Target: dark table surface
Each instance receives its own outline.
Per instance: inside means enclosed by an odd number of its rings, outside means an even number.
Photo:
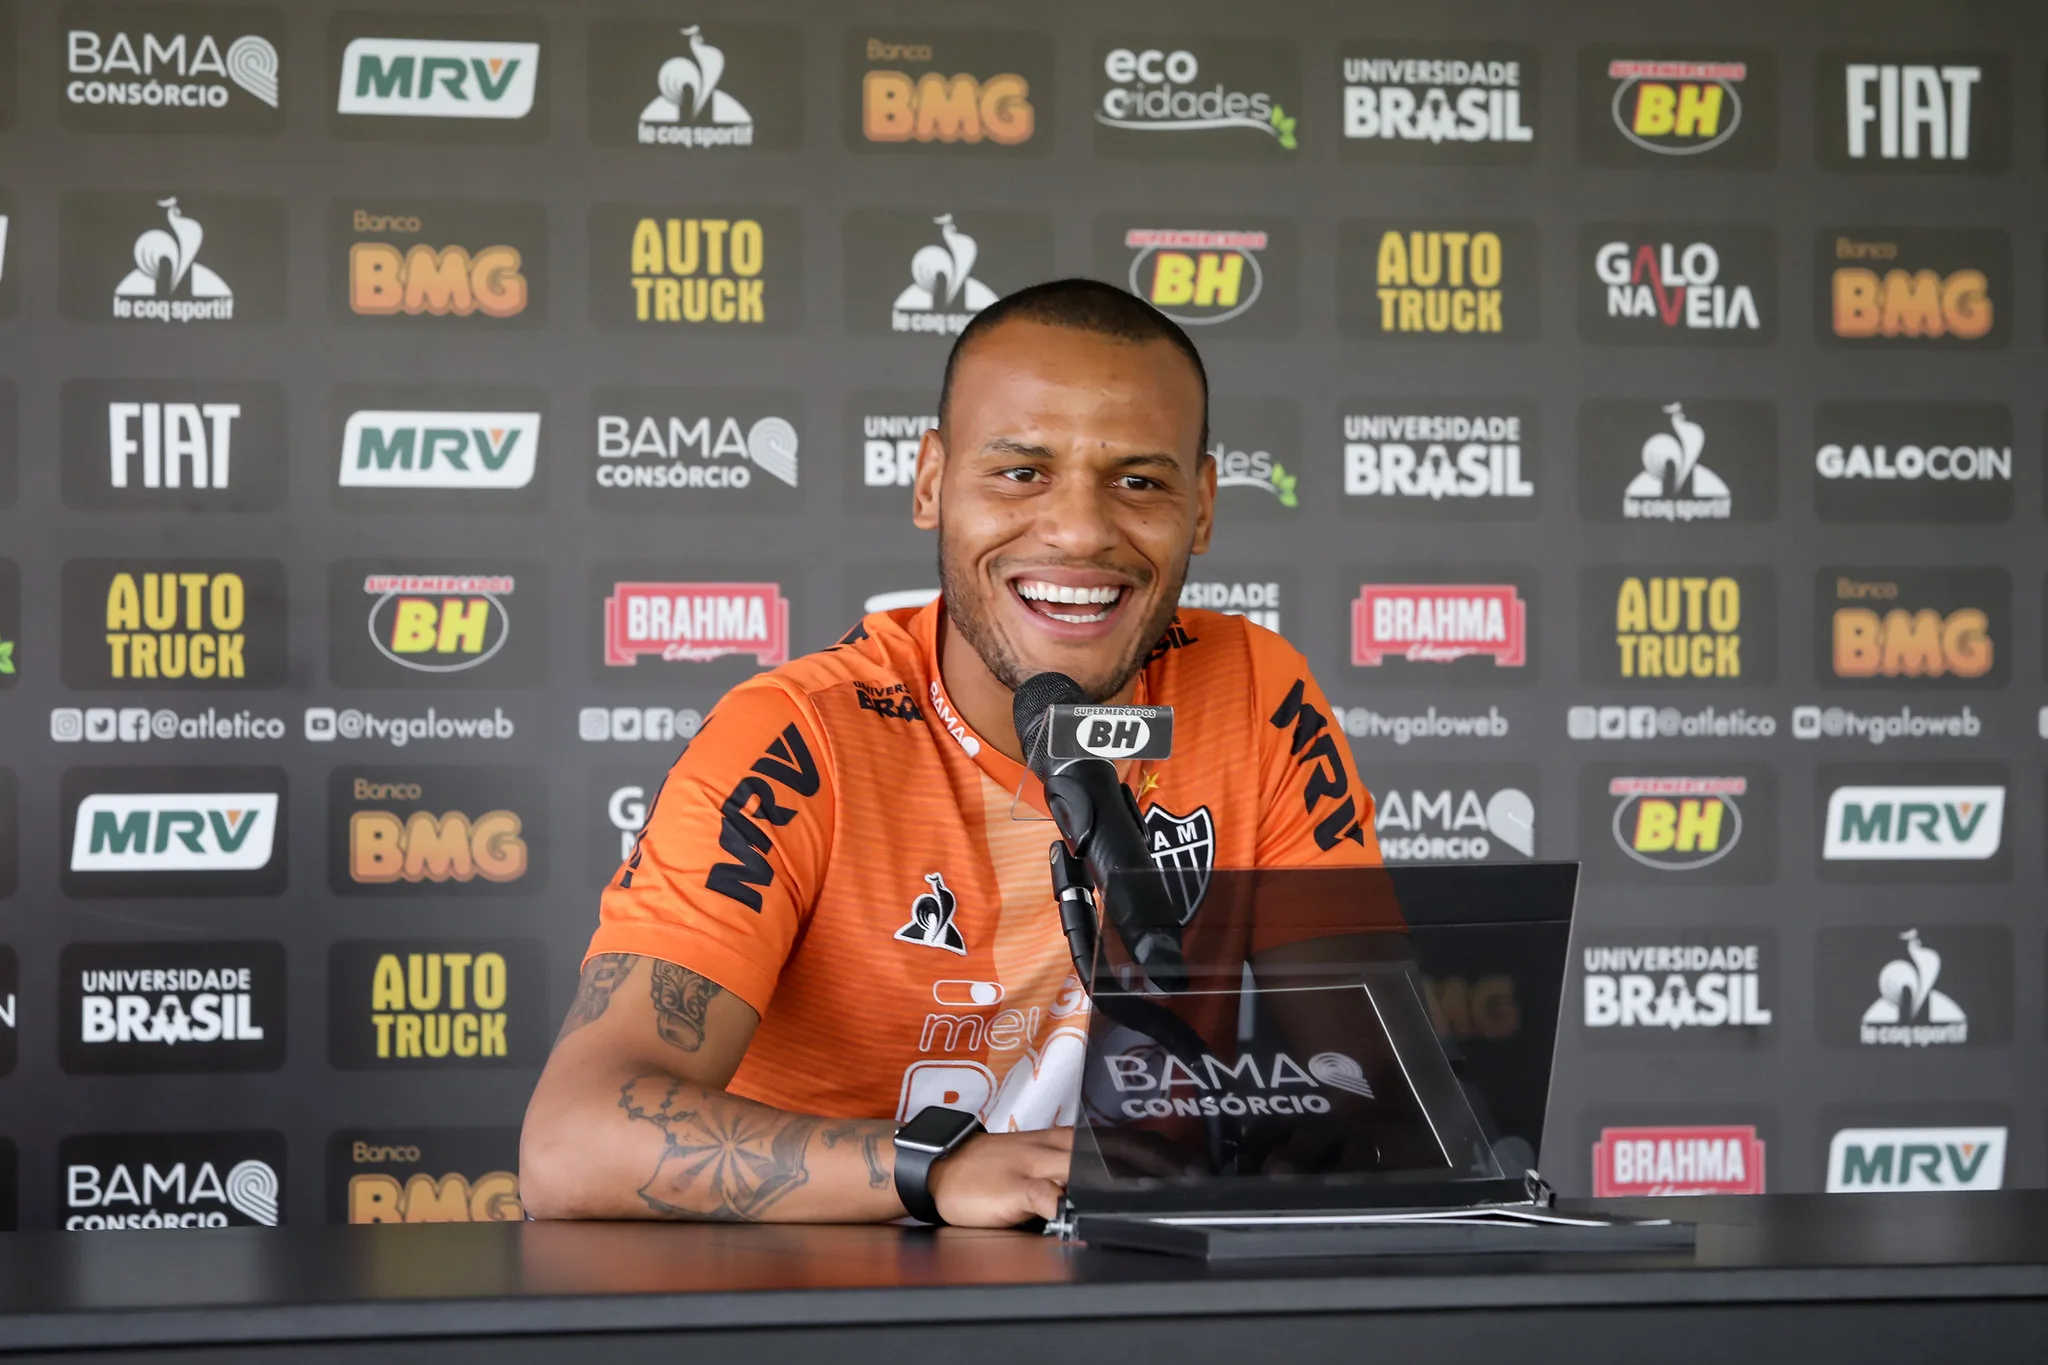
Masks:
[[[1444,1256],[1211,1266],[1157,1255],[1060,1246],[1055,1240],[1017,1233],[892,1228],[596,1224],[470,1224],[157,1232],[0,1235],[0,1351],[180,1344],[363,1342],[375,1338],[435,1338],[917,1324],[1304,1314],[1366,1314],[1426,1310],[1996,1301],[2048,1305],[2048,1192],[1611,1200],[1598,1207],[1696,1221],[1699,1241],[1693,1254]]]

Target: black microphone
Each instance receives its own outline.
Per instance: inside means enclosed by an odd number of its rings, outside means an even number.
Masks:
[[[1181,920],[1150,857],[1137,804],[1112,762],[1100,758],[1054,759],[1049,755],[1049,707],[1090,703],[1092,699],[1073,679],[1055,672],[1042,672],[1026,680],[1015,692],[1012,716],[1030,769],[1044,785],[1048,808],[1071,853],[1084,864],[1126,949],[1157,990],[1184,990],[1188,979],[1181,941]]]

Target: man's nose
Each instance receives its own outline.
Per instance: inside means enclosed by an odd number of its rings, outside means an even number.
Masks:
[[[1080,560],[1094,559],[1115,549],[1122,537],[1115,521],[1111,493],[1092,479],[1060,479],[1049,496],[1039,500],[1036,533],[1042,543],[1058,549],[1065,557]]]

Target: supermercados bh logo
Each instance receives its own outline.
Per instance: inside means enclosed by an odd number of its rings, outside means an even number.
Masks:
[[[546,431],[546,396],[541,389],[463,385],[424,387],[394,385],[345,385],[335,388],[330,405],[331,441],[338,460],[331,493],[336,506],[348,511],[531,512],[546,506],[548,484],[541,465],[541,444]]]
[[[12,559],[0,559],[0,693],[14,688],[27,660],[19,655],[21,650],[20,583],[18,566]]]
[[[707,687],[736,682],[760,669],[775,668],[790,657],[790,605],[779,581],[785,573],[752,581],[725,581],[712,572],[691,575],[685,566],[626,565],[598,566],[590,580],[599,610],[596,678],[605,684],[673,687],[680,672]]]
[[[1947,1123],[1904,1126],[1848,1126],[1837,1128],[1824,1116],[1822,1132],[1833,1130],[1826,1151],[1826,1193],[1858,1193],[1993,1190],[2004,1188],[2011,1121],[1959,1127],[1950,1112]],[[1910,1107],[1930,1118],[1942,1111],[1919,1105]],[[1910,1124],[1904,1115],[1895,1115],[1892,1122]]]
[[[287,1144],[283,1134],[271,1131],[79,1134],[63,1137],[58,1152],[62,1224],[66,1231],[136,1230],[278,1226],[283,1223]]]
[[[792,149],[801,143],[805,107],[802,36],[795,28],[723,22],[709,24],[617,20],[595,23],[589,34],[588,71],[591,140],[602,146],[644,147],[675,155]]]
[[[1740,400],[1690,399],[1680,401],[1594,400],[1581,404],[1579,426],[1579,495],[1581,518],[1593,522],[1708,523],[1770,521],[1777,511],[1777,416],[1771,403]]]
[[[327,1143],[326,1218],[330,1224],[401,1224],[522,1221],[525,1215],[518,1193],[518,1129],[489,1128],[410,1128],[333,1132]]]
[[[1909,1049],[2004,1046],[2013,1040],[2014,948],[2011,932],[2002,926],[1975,925],[1822,928],[1816,937],[1815,994],[1816,1039],[1826,1046]]]
[[[1776,670],[1776,609],[1774,575],[1767,569],[1747,567],[1647,569],[1603,565],[1582,570],[1580,588],[1582,633],[1581,680],[1588,685],[1673,689],[1752,687],[1772,683]]]
[[[1747,1124],[1603,1127],[1592,1149],[1593,1174],[1592,1193],[1597,1197],[1666,1196],[1713,1194],[1762,1194],[1765,1190],[1765,1144],[1756,1125]]]
[[[1540,58],[1534,45],[1493,42],[1428,42],[1372,41],[1341,44],[1338,53],[1343,84],[1342,153],[1346,159],[1414,164],[1518,164],[1535,159],[1540,105]]]
[[[1517,862],[1534,858],[1537,846],[1535,793],[1540,789],[1535,765],[1517,764],[1486,765],[1470,764],[1423,768],[1389,767],[1376,771],[1373,786],[1376,797],[1375,828],[1386,863]]]
[[[64,859],[61,880],[66,895],[85,897],[238,896],[278,894],[287,883],[286,782],[282,770],[271,767],[228,768],[77,768],[66,771],[61,781]]]
[[[274,560],[91,560],[66,561],[60,578],[63,613],[62,674],[66,686],[76,690],[161,691],[238,690],[281,687],[286,677],[286,585],[283,564]]]
[[[207,194],[75,191],[62,196],[59,208],[59,294],[64,315],[71,320],[166,324],[268,323],[285,317],[286,244],[283,200],[268,197]]]
[[[1293,569],[1275,566],[1231,566],[1205,561],[1192,567],[1181,593],[1178,606],[1242,616],[1264,628],[1284,635],[1299,629],[1298,600]]]
[[[1342,419],[1345,508],[1372,520],[1533,520],[1539,507],[1537,411],[1532,403],[1482,399],[1442,401],[1355,399],[1347,403]]]
[[[60,12],[66,61],[60,113],[64,127],[88,132],[183,133],[271,133],[283,128],[280,93],[283,16],[276,8],[250,5],[69,3]]]
[[[1533,225],[1503,221],[1405,222],[1346,220],[1339,225],[1338,304],[1340,326],[1349,337],[1388,340],[1531,340],[1537,335],[1537,237]]]
[[[533,687],[547,681],[549,652],[546,571],[533,561],[487,560],[337,560],[328,571],[328,660],[331,680],[343,687],[426,688]]]
[[[1037,156],[1050,149],[1055,121],[1053,81],[1054,51],[1050,35],[1028,31],[893,28],[849,30],[844,71],[849,104],[842,122],[849,150]]]
[[[1579,332],[1584,340],[1605,344],[1766,345],[1774,343],[1779,325],[1775,245],[1771,229],[1758,227],[1597,222],[1580,228]]]
[[[1051,219],[1045,214],[932,211],[931,210],[855,210],[845,222],[846,287],[845,302],[847,328],[860,334],[927,334],[944,339],[959,334],[973,315],[1005,294],[1053,274]]]
[[[1816,778],[1816,815],[1823,829],[1818,872],[1823,880],[1868,883],[1982,883],[2009,880],[2013,858],[2008,769],[1995,762],[1867,765],[1822,764]]]
[[[1824,50],[1816,59],[1815,141],[1820,165],[1836,170],[2002,172],[2010,165],[2013,111],[2010,69],[2006,57],[1991,53],[1853,52]]]
[[[351,139],[457,142],[539,142],[548,129],[548,86],[545,24],[538,20],[491,15],[440,16],[393,13],[338,13],[329,26],[328,48],[336,63],[331,69],[335,100],[329,126],[336,136]]]
[[[329,308],[334,321],[387,325],[542,326],[547,320],[548,271],[545,211],[539,204],[492,201],[406,199],[360,196],[332,203],[329,224]]]
[[[272,942],[182,942],[75,944],[63,948],[58,964],[59,1062],[69,1074],[138,1074],[275,1071],[286,1056],[286,961],[283,946]]]
[[[728,514],[734,512],[787,512],[800,506],[799,481],[800,428],[803,421],[802,397],[793,390],[604,388],[592,394],[595,426],[590,500],[599,511],[627,514]]]
[[[1348,571],[1339,578],[1340,590],[1350,598],[1350,664],[1373,671],[1371,678],[1382,685],[1503,687],[1526,684],[1535,677],[1534,571],[1525,566],[1461,566],[1440,569],[1375,567]]]
[[[283,503],[287,484],[286,403],[283,385],[268,381],[71,380],[62,388],[60,453],[62,494],[67,506],[88,510],[140,510],[182,512],[277,510]]]
[[[1296,326],[1299,249],[1293,224],[1287,220],[1156,214],[1139,217],[1120,214],[1098,217],[1095,229],[1095,261],[1098,277],[1126,288],[1187,328],[1217,328],[1213,335],[1246,339],[1271,339],[1292,336]]]
[[[2013,515],[2013,421],[2010,409],[1997,403],[1835,402],[1820,403],[1815,411],[1814,498],[1820,520],[1834,522],[2001,522]]]
[[[903,391],[864,391],[849,395],[844,409],[842,447],[850,456],[857,451],[859,474],[857,480],[849,469],[844,476],[848,509],[902,517],[908,509],[918,453],[924,432],[937,429],[936,402],[933,395]]]
[[[1909,347],[1959,349],[2003,349],[2011,340],[2014,297],[2011,241],[2003,230],[1984,228],[1841,227],[1817,233],[1815,261],[1815,335],[1823,345],[1870,348]]]
[[[1656,769],[1637,765],[1594,765],[1583,768],[1579,779],[1581,851],[1588,864],[1607,880],[1669,887],[1693,883],[1712,885],[1753,885],[1771,881],[1776,866],[1778,805],[1775,772],[1761,765],[1720,763],[1710,767]]]
[[[1691,48],[1662,44],[1592,45],[1580,50],[1577,101],[1579,160],[1587,165],[1669,169],[1760,169],[1776,165],[1779,134],[1775,58],[1769,50],[1757,48]]]
[[[1280,520],[1290,519],[1301,505],[1300,472],[1304,465],[1302,427],[1299,407],[1290,399],[1259,397],[1218,397],[1211,400],[1209,453],[1216,463],[1219,503],[1233,519]]]
[[[590,316],[599,325],[618,327],[683,327],[713,330],[744,328],[769,332],[793,332],[802,321],[801,222],[795,210],[740,208],[678,208],[604,203],[593,208],[590,217]]]
[[[545,945],[536,938],[337,942],[329,951],[329,1062],[339,1070],[442,1070],[537,1066],[546,1056],[549,1032]]]
[[[1951,569],[1823,567],[1815,577],[1815,676],[1821,686],[1875,690],[1990,690],[2004,687],[2010,675],[2014,643],[2010,577],[2003,569]]]
[[[339,895],[465,897],[536,894],[547,886],[550,815],[545,774],[533,768],[381,765],[335,769],[328,781],[327,864],[329,888]]]
[[[1301,108],[1300,55],[1296,45],[1282,40],[1154,33],[1113,36],[1097,41],[1094,92],[1095,147],[1098,155],[1117,157],[1279,159],[1292,157],[1299,147],[1296,124]]]
[[[1591,935],[1577,946],[1576,974],[1581,1008],[1577,1012],[1580,1040],[1589,1047],[1714,1047],[1754,1050],[1775,1044],[1773,1003],[1779,991],[1776,932],[1765,928],[1722,930],[1679,930],[1659,935]]]

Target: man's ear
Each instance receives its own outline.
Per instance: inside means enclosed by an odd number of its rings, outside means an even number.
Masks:
[[[1205,451],[1198,457],[1196,488],[1197,510],[1191,554],[1208,553],[1213,527],[1218,476],[1216,459]]]
[[[919,529],[934,530],[939,525],[940,495],[946,451],[940,432],[935,428],[926,430],[921,438],[913,484],[913,522]],[[1210,481],[1213,489],[1213,473]]]

